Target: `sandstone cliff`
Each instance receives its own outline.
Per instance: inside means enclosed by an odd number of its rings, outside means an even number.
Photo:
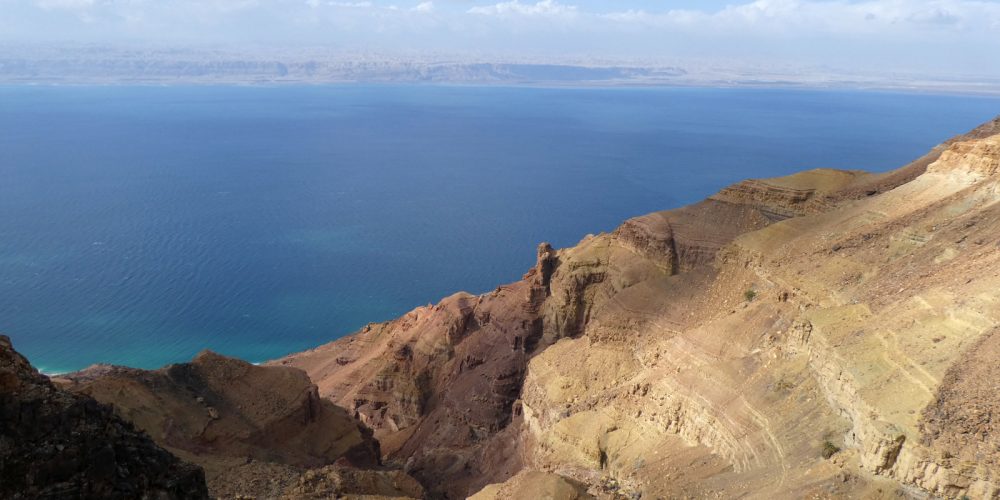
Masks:
[[[60,390],[30,365],[27,360],[14,350],[8,337],[0,336],[0,498],[115,498],[124,499],[143,498],[170,499],[209,498],[201,468],[181,461],[153,443],[150,438],[114,414],[110,408],[89,398]]]
[[[273,362],[304,369],[318,386],[320,395],[347,409],[373,429],[389,462],[401,463],[437,497],[460,498],[483,489],[484,496],[538,486],[575,494],[577,484],[602,497],[751,496],[755,497],[936,495],[945,497],[998,498],[1000,489],[994,417],[1000,395],[995,385],[996,345],[991,332],[1000,319],[998,243],[1000,236],[1000,125],[995,121],[945,143],[900,170],[878,175],[855,171],[812,170],[784,178],[741,182],[696,205],[631,219],[612,233],[588,237],[574,247],[558,251],[541,244],[536,265],[522,280],[481,296],[459,294],[327,345]]]

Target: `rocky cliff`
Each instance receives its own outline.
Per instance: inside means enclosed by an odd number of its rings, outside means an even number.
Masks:
[[[1000,395],[995,386],[996,351],[991,331],[1000,318],[997,295],[1000,227],[1000,136],[996,120],[940,146],[913,163],[885,174],[817,169],[778,179],[744,181],[696,205],[631,219],[612,233],[590,236],[568,250],[539,246],[537,263],[522,280],[481,296],[459,294],[327,345],[273,363],[305,369],[325,397],[347,409],[372,428],[388,461],[402,464],[437,497],[501,497],[533,486],[606,497],[751,496],[922,496],[997,498],[1000,494],[993,417]]]
[[[206,469],[211,494],[265,498],[323,498],[350,495],[445,498],[796,498],[1000,498],[1000,368],[1000,202],[1000,118],[942,144],[911,164],[885,174],[815,169],[779,179],[745,180],[695,205],[633,218],[610,233],[589,236],[567,250],[540,244],[535,266],[519,281],[478,296],[461,293],[331,343],[257,367],[206,352],[190,363],[152,371],[99,366],[58,380],[79,396],[66,395],[40,378],[35,382],[76,401],[105,401],[168,450]],[[174,483],[157,479],[143,483],[169,492]],[[162,470],[182,467],[167,457]]]
[[[148,433],[159,444],[176,455],[204,467],[211,495],[226,498],[241,496],[274,498],[287,494],[300,497],[327,492],[342,494],[381,494],[386,496],[419,497],[424,494],[418,483],[400,473],[380,468],[379,445],[370,431],[343,409],[320,397],[317,388],[301,370],[284,367],[261,367],[206,351],[189,363],[171,365],[155,372],[112,366],[98,366],[56,378],[57,382],[68,389],[113,406],[117,413]]]
[[[128,422],[114,415],[112,409],[88,397],[72,394],[58,388],[31,366],[28,361],[14,350],[8,337],[0,335],[0,498],[47,498],[114,498],[123,499],[142,498],[171,499],[208,498],[204,475],[200,468],[177,459]]]

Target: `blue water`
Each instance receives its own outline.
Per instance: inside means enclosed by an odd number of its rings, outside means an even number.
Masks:
[[[904,164],[950,136],[965,131],[1000,112],[1000,99],[880,93],[686,89],[569,89],[333,86],[329,87],[0,87],[0,328],[43,371],[67,371],[102,361],[148,368],[188,359],[205,347],[256,362],[315,346],[375,321],[385,320],[459,290],[483,292],[518,278],[533,262],[537,242],[571,245],[587,234],[610,230],[627,217],[690,203],[742,178],[782,175],[813,166],[884,170]]]

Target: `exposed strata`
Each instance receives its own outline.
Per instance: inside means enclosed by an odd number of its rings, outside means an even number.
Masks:
[[[0,498],[165,498],[174,499],[209,498],[201,468],[179,460],[158,446],[147,436],[113,413],[112,409],[90,398],[61,390],[30,366],[27,360],[15,351],[8,337],[0,335]]]
[[[960,371],[956,362],[993,359],[985,335],[998,321],[996,239],[1000,232],[997,121],[949,141],[902,169],[879,175],[855,171],[814,170],[779,179],[744,181],[696,205],[631,219],[612,233],[588,237],[575,247],[556,251],[542,244],[537,265],[521,281],[481,296],[459,294],[330,344],[274,362],[306,369],[323,396],[353,411],[374,430],[388,459],[402,463],[437,496],[462,497],[492,483],[487,493],[552,483],[555,476],[586,485],[595,496],[634,495],[657,497],[751,494],[756,496],[933,494],[948,497],[997,498],[998,488],[992,413],[1000,392],[977,382],[993,372]]]
[[[860,172],[813,171],[785,182],[802,186],[800,194],[778,195],[763,181],[746,182],[737,187],[742,193],[767,192],[768,196],[722,194],[692,206],[633,219],[613,233],[588,238],[573,248],[554,252],[546,243],[539,247],[537,265],[520,281],[479,297],[458,293],[437,305],[417,309],[393,322],[368,326],[359,334],[276,362],[305,369],[320,388],[320,394],[353,411],[374,430],[388,456],[402,462],[436,494],[460,497],[487,483],[507,477],[522,468],[519,435],[501,431],[519,427],[524,381],[529,359],[562,338],[576,338],[586,333],[589,338],[624,339],[651,320],[669,320],[683,325],[691,319],[678,313],[694,307],[692,292],[711,282],[714,255],[740,233],[761,229],[779,219],[775,211],[803,210],[796,206],[870,177]],[[495,449],[507,450],[499,461]]]
[[[297,498],[360,495],[445,498],[517,498],[535,494],[555,498],[618,498],[735,497],[1000,498],[1000,445],[994,419],[1000,409],[998,374],[1000,295],[1000,119],[939,146],[911,164],[885,174],[815,169],[784,178],[743,181],[695,205],[630,219],[612,233],[589,236],[574,247],[558,250],[540,244],[536,264],[521,280],[480,296],[461,293],[326,345],[257,367],[211,354],[157,372],[101,367],[70,376],[66,386],[112,404],[167,449],[206,468],[213,494]]]

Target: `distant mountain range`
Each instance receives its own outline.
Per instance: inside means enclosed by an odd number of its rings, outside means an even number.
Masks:
[[[990,78],[916,75],[848,73],[830,68],[765,67],[748,63],[704,62],[622,61],[580,58],[572,60],[424,54],[406,56],[316,49],[283,50],[271,49],[238,51],[214,49],[130,49],[107,47],[0,46],[0,83],[59,84],[256,84],[298,83],[314,84],[335,83],[418,83],[645,86],[742,86],[844,88],[866,88],[1000,94],[1000,79]]]

